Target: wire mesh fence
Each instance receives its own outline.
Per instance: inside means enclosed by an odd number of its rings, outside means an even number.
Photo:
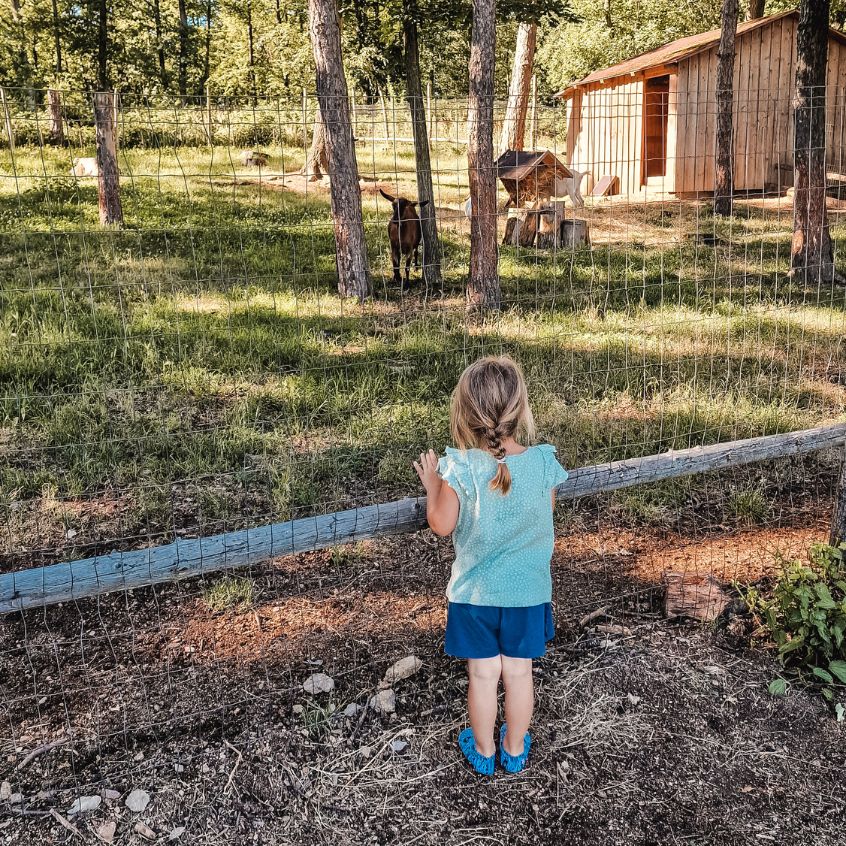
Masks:
[[[464,310],[469,244],[466,101],[425,99],[443,285],[432,289],[413,267],[409,291],[394,283],[388,229],[391,196],[418,197],[409,104],[393,98],[351,106],[373,296],[362,303],[339,297],[328,181],[305,172],[315,124],[315,100],[153,99],[119,94],[113,114],[124,226],[100,226],[92,98],[79,92],[4,91],[5,146],[0,151],[2,425],[0,475],[4,573],[368,506],[418,494],[410,459],[424,448],[448,444],[448,397],[463,366],[482,354],[509,352],[525,369],[541,437],[557,445],[562,464],[577,467],[816,426],[837,420],[844,408],[843,288],[788,277],[792,228],[792,117],[781,131],[783,90],[735,91],[736,151],[738,189],[730,218],[712,213],[715,95],[683,98],[663,77],[644,92],[599,89],[530,104],[526,121],[532,151],[499,164],[526,172],[499,182],[497,214],[502,311],[474,320]],[[460,673],[437,654],[450,547],[423,535],[377,539],[198,578],[6,616],[2,621],[2,749],[8,762],[12,838],[42,815],[51,826],[80,793],[159,783],[160,833],[187,817],[179,792],[192,782],[207,825],[211,798],[250,795],[262,825],[295,825],[269,809],[280,793],[298,814],[320,810],[343,828],[330,787],[365,784],[358,808],[372,798],[374,772],[401,782],[436,775],[421,741],[405,759],[390,744],[428,726],[439,744],[460,716]],[[554,576],[560,638],[542,668],[548,687],[539,707],[551,718],[572,694],[584,717],[574,750],[603,749],[636,741],[649,721],[631,713],[606,737],[596,727],[620,696],[643,697],[644,661],[624,645],[637,642],[666,675],[658,600],[662,572],[673,570],[750,584],[775,571],[777,552],[796,557],[825,535],[839,456],[828,452],[634,488],[561,506]],[[368,704],[387,665],[413,652],[425,658],[428,681],[401,688],[386,740],[373,709],[344,708]],[[842,90],[827,91],[828,214],[836,247],[842,234]],[[303,694],[302,681],[321,670],[335,681],[329,700]],[[761,708],[740,671],[725,682],[725,693]],[[585,632],[578,622],[603,607],[619,630]],[[272,778],[258,763],[279,737],[295,763],[276,760]],[[570,741],[552,745],[555,790],[561,789]],[[592,667],[617,681],[591,705]],[[220,840],[242,828],[229,804]],[[495,102],[494,140],[500,139],[507,104]],[[684,727],[672,723],[665,736],[679,742]],[[391,822],[383,820],[374,837],[389,838]]]

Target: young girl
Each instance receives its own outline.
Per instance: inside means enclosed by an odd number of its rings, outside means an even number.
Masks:
[[[556,488],[568,475],[555,458],[555,448],[549,445],[523,446],[521,440],[531,442],[535,430],[524,378],[517,364],[508,357],[487,357],[473,363],[462,374],[451,400],[451,433],[458,449],[449,448],[439,461],[432,449],[413,464],[426,490],[428,525],[440,536],[453,535],[456,556],[447,590],[448,604],[445,650],[452,656],[467,659],[469,726],[458,735],[459,747],[478,774],[493,775],[496,755],[494,735],[499,677],[505,688],[505,721],[500,730],[500,762],[506,770],[519,773],[525,766],[531,742],[528,730],[534,706],[532,659],[542,656],[553,633],[550,563],[553,547],[553,507]]]

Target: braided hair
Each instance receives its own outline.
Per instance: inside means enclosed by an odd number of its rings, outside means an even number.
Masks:
[[[503,440],[521,435],[531,440],[534,436],[534,423],[529,405],[525,379],[518,365],[509,356],[494,357],[478,359],[463,372],[453,393],[451,407],[451,432],[456,445],[461,449],[480,448],[490,453],[497,461],[497,471],[490,483],[491,490],[498,490],[505,496],[511,489],[511,474],[504,460],[506,455]]]

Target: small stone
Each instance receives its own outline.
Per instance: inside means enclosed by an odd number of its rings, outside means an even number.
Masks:
[[[9,804],[15,805],[22,804],[23,800],[23,796],[21,792],[17,792],[12,794],[9,798]]]
[[[184,765],[177,763],[174,765],[174,769],[177,774],[179,774],[183,773],[185,769]]]
[[[372,753],[371,747],[367,745],[363,745],[359,750],[359,755],[363,758],[369,758]]]
[[[69,816],[99,809],[102,799],[100,795],[96,795],[78,797],[67,811]]]
[[[67,539],[73,539],[78,533],[76,529],[71,528],[67,530],[65,534]]]
[[[302,685],[304,690],[308,693],[314,695],[331,692],[335,686],[334,680],[329,676],[324,673],[316,673],[309,677]]]
[[[128,809],[135,813],[141,813],[146,809],[150,802],[150,796],[146,791],[139,789],[133,789],[125,800],[125,804]]]
[[[139,751],[134,755],[133,760],[136,762],[140,762],[144,760],[144,753],[143,751]]]
[[[156,839],[156,834],[151,828],[141,821],[137,821],[134,827],[134,831],[144,838],[152,841]]]
[[[4,801],[8,801],[12,794],[12,790],[11,785],[9,781],[3,781],[0,785],[0,800]]]
[[[292,708],[292,712],[295,714],[301,714],[305,711],[303,705],[299,704],[295,704]]]
[[[628,701],[631,705],[636,706],[641,702],[641,697],[631,693],[628,693],[627,696]]]
[[[121,795],[120,791],[113,790],[107,788],[102,791],[103,798],[107,801],[115,801],[119,799]]]
[[[107,821],[100,826],[97,831],[97,835],[100,839],[102,841],[108,844],[112,843],[116,829],[116,823],[113,821]]]
[[[397,682],[405,679],[417,673],[423,665],[423,661],[414,655],[411,655],[396,662],[389,668],[385,674],[382,684],[385,688],[393,686]]]
[[[169,841],[174,841],[179,839],[185,831],[185,826],[179,826],[172,829],[168,837]]]
[[[404,740],[396,739],[391,742],[391,747],[394,753],[400,753],[404,751],[408,746],[408,742]]]
[[[369,705],[372,709],[382,714],[390,714],[395,712],[396,708],[396,697],[395,692],[389,688],[384,690],[381,690],[370,698]]]
[[[358,713],[362,710],[362,706],[357,703],[352,702],[348,704],[342,713],[345,717],[352,718],[358,715]]]

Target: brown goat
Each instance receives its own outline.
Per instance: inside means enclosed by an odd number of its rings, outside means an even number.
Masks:
[[[411,260],[413,255],[415,269],[419,269],[419,248],[422,238],[422,230],[417,208],[417,204],[405,198],[393,196],[380,189],[380,194],[391,203],[393,212],[388,227],[394,282],[401,284],[402,290],[409,289],[409,276]],[[406,257],[404,283],[400,275],[400,263],[403,256]],[[424,201],[419,204],[422,209],[429,201]]]

